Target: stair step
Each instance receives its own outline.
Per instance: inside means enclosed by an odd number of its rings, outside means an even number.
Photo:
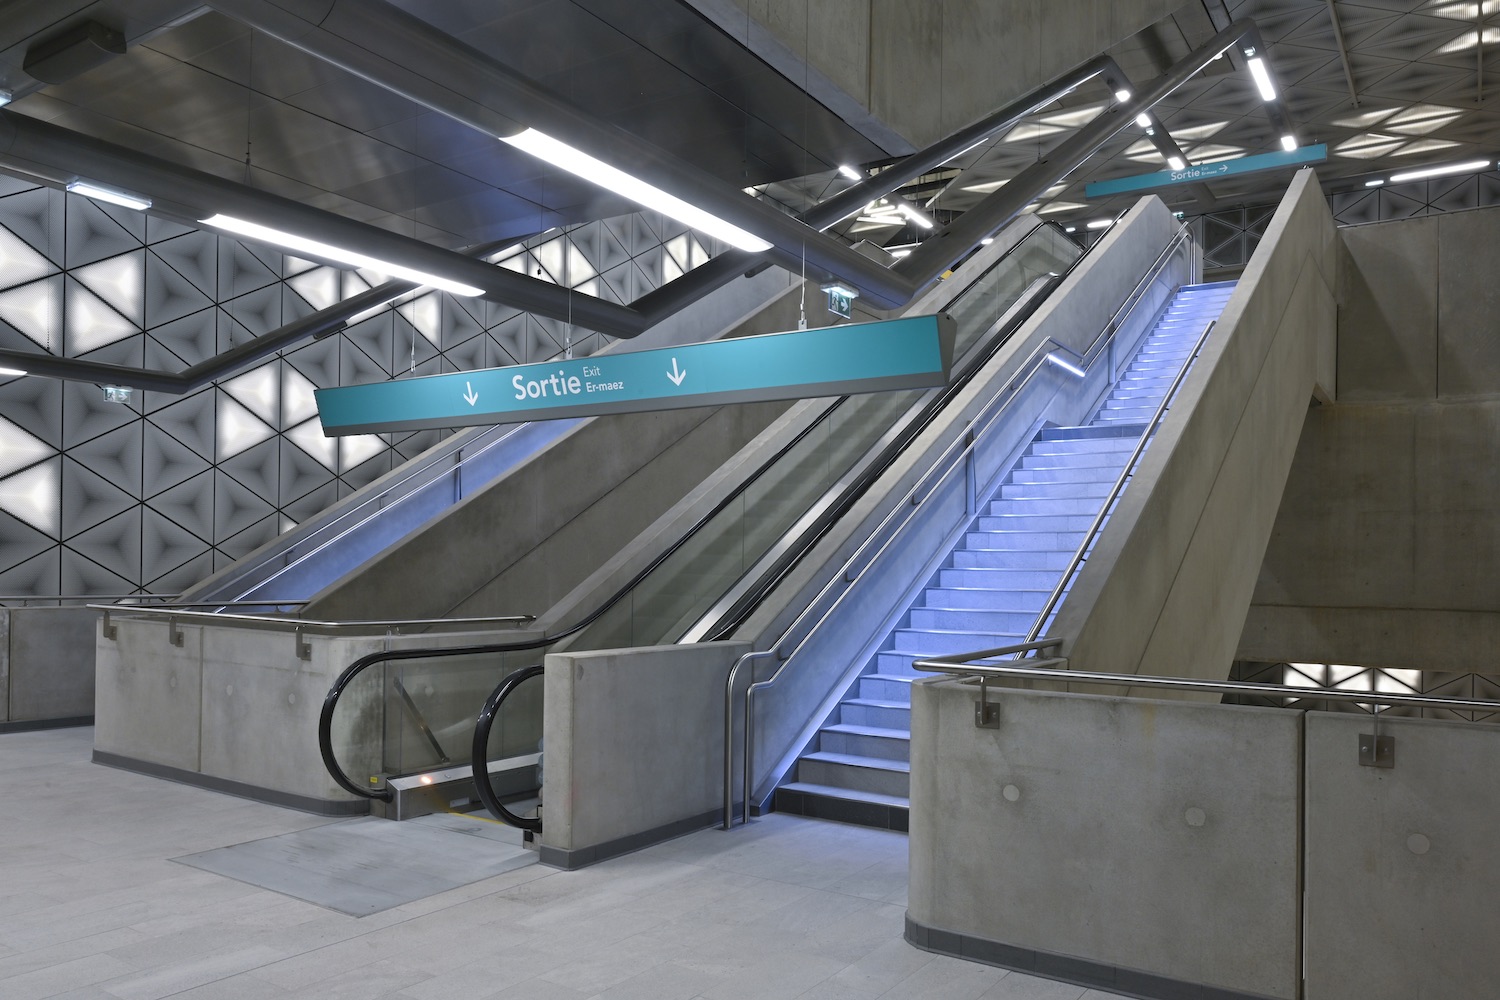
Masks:
[[[1076,443],[1080,451],[1085,449],[1082,442],[1086,441],[1122,437],[1121,433],[1113,429],[1087,425],[1071,427],[1055,427],[1045,428],[1039,432],[1036,439],[1038,443],[1066,441]]]
[[[1083,539],[1084,531],[1070,532],[978,532],[972,531],[965,534],[964,549],[976,550],[1056,550],[1075,551]]]
[[[1024,514],[1045,511],[1049,513],[1062,514],[1092,514],[1098,510],[1099,499],[1090,497],[1071,497],[1067,498],[1026,498],[1004,499],[991,501],[986,513],[993,515]],[[1123,463],[1111,467],[1110,484],[1117,479]]]
[[[1011,531],[1081,531],[1089,529],[1093,516],[1086,514],[1059,514],[1023,513],[1019,514],[986,514],[977,516],[975,529],[982,532]],[[1099,487],[1098,493],[1107,494],[1114,481],[1118,478],[1118,474],[1108,481],[1091,484]]]
[[[909,763],[864,756],[816,751],[804,755],[797,764],[798,781],[896,797],[907,797],[909,793]]]
[[[928,631],[928,630],[973,632],[1006,630],[1019,632],[1030,628],[1046,598],[1039,595],[1034,609],[965,609],[913,608],[908,613],[911,629]],[[1003,595],[1012,599],[1016,595]]]
[[[1015,611],[1038,610],[1056,582],[1057,573],[1044,571],[1036,572],[997,570],[988,570],[989,585],[984,587],[929,587],[924,593],[918,608],[929,610],[996,610]],[[967,570],[943,570],[942,572],[972,573],[977,571]]]
[[[910,670],[903,674],[887,674],[877,673],[860,675],[858,686],[858,697],[867,700],[910,703],[910,687],[918,672]]]
[[[1117,473],[1119,462],[1107,464],[1046,469],[1016,469],[1011,476],[1011,484],[1032,483],[1089,482],[1112,480]]]
[[[893,729],[910,729],[910,701],[885,701],[861,698],[850,698],[842,702],[839,709],[839,723]],[[920,672],[910,670],[914,674]]]
[[[973,569],[1002,572],[1039,570],[1058,571],[1065,567],[1073,555],[1071,550],[978,548],[957,549],[953,554],[953,569]]]
[[[1059,498],[1101,496],[1107,494],[1110,483],[1103,480],[1078,483],[1028,483],[1006,484],[1001,487],[1000,499],[1014,499],[1055,497]]]
[[[910,731],[840,723],[824,727],[820,732],[819,751],[844,755],[868,757],[904,762],[910,762]]]
[[[979,632],[967,630],[920,629],[901,628],[894,631],[894,652],[915,652],[932,655],[946,655],[1002,647],[1020,642],[1026,628],[1032,623],[1029,619],[1025,625],[1012,631],[998,632]]]
[[[906,797],[856,791],[802,781],[785,783],[777,789],[774,802],[776,811],[819,819],[849,823],[869,827],[904,832],[908,830],[909,802]]]

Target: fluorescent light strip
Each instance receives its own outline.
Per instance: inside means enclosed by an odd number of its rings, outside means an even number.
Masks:
[[[1437,167],[1428,168],[1394,174],[1389,179],[1390,183],[1401,183],[1409,181],[1461,173],[1478,172],[1489,168],[1493,162],[1489,160],[1477,160]]]
[[[694,229],[746,251],[761,252],[773,248],[771,243],[755,235],[644,181],[532,128],[515,135],[500,137],[504,142],[645,207],[662,213]]]
[[[909,205],[904,203],[898,203],[896,207],[899,212],[917,226],[924,229],[932,229],[934,225],[932,220]]]
[[[1382,179],[1376,179],[1365,182],[1364,186],[1368,188],[1383,186],[1386,182]]]
[[[1185,169],[1186,165],[1185,161],[1180,157],[1174,155],[1167,157],[1167,163],[1171,171],[1181,171]]]
[[[99,186],[87,181],[75,180],[67,185],[68,192],[95,200],[113,204],[137,211],[145,211],[153,205],[151,199]]]
[[[1107,228],[1115,221],[1111,219],[1100,219],[1088,222],[1085,227],[1089,230],[1097,230]]]
[[[1122,88],[1114,91],[1114,96],[1118,102],[1123,103],[1131,99],[1132,93],[1129,89]]]
[[[1080,378],[1086,377],[1086,372],[1082,369],[1058,357],[1056,353],[1049,353],[1045,358],[1051,363]]]
[[[1284,151],[1291,152],[1297,150],[1297,140],[1292,134],[1286,134],[1281,137],[1280,142]]]
[[[333,261],[359,268],[369,268],[391,277],[398,277],[462,296],[477,296],[483,294],[483,289],[367,255],[230,216],[219,214],[199,220],[200,224],[295,251],[301,254]]]
[[[1144,128],[1151,128],[1151,117],[1146,113],[1141,113],[1135,119],[1137,126]]]
[[[23,370],[4,367],[0,367],[0,377],[15,377],[24,376],[29,373]]]
[[[853,167],[846,165],[840,165],[838,169],[840,174],[851,180],[858,181],[865,179],[861,173]]]
[[[1268,71],[1261,57],[1253,57],[1248,59],[1247,64],[1264,101],[1271,101],[1276,99],[1277,94],[1275,88],[1270,79]]]

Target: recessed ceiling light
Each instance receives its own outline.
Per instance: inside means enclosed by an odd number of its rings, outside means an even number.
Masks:
[[[1114,95],[1117,101],[1121,103],[1129,101],[1132,96],[1132,92],[1129,89],[1121,88],[1114,91]]]

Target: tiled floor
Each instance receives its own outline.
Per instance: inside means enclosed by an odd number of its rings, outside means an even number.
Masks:
[[[91,729],[0,735],[0,997],[10,1000],[62,997],[95,1000],[284,1000],[288,998],[442,1000],[514,997],[529,1000],[745,998],[1104,1000],[1112,995],[928,954],[903,942],[907,841],[903,835],[775,815],[730,833],[709,830],[575,873],[528,867],[358,919],[167,860],[179,856],[318,825],[327,820],[90,764]]]

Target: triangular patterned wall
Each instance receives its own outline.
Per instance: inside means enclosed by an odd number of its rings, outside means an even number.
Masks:
[[[446,431],[325,438],[316,418],[313,388],[547,360],[568,350],[583,357],[604,347],[609,338],[488,302],[429,291],[366,318],[338,336],[300,346],[186,397],[138,391],[129,403],[106,402],[100,386],[34,377],[0,378],[0,595],[177,593],[441,440]],[[381,276],[320,266],[273,250],[0,176],[0,347],[177,371],[371,286]],[[626,304],[724,249],[654,213],[642,213],[544,234],[492,257],[501,266]]]

